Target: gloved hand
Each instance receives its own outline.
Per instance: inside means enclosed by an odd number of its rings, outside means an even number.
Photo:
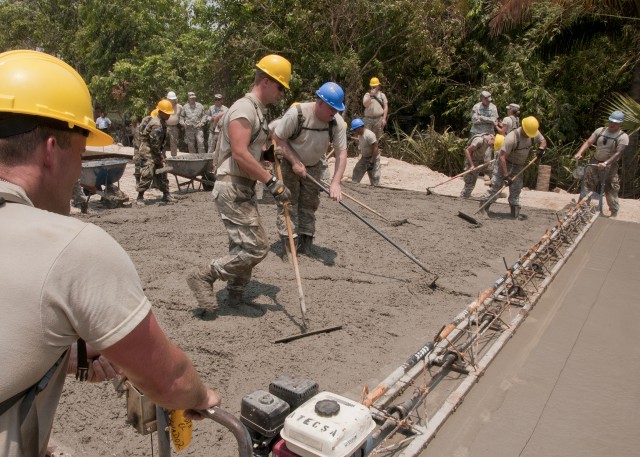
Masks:
[[[542,159],[545,153],[545,149],[541,148],[538,148],[537,152],[537,156],[538,160]]]
[[[375,163],[369,162],[367,164],[366,170],[369,171],[373,171],[375,166]]]
[[[284,185],[282,181],[272,178],[268,183],[267,188],[278,202],[283,203],[290,201],[291,194],[290,190]]]
[[[504,178],[504,183],[505,185],[510,187],[513,183],[513,178],[509,176],[508,176]]]

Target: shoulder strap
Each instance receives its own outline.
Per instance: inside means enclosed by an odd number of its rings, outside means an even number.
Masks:
[[[303,129],[304,130],[321,132],[328,131],[330,141],[332,144],[334,135],[333,129],[338,124],[334,118],[330,121],[327,128],[313,128],[304,126],[306,119],[302,113],[301,105],[296,105],[296,107],[298,114],[297,126],[295,132],[287,140],[294,140],[299,137]]]
[[[255,132],[252,129],[252,134],[250,138],[250,144],[254,142],[258,137],[259,136],[262,129],[262,125],[264,122],[264,117],[256,103],[248,97],[243,97],[245,98],[251,102],[255,109],[258,120],[259,125]]]
[[[299,105],[296,105],[297,113],[297,125],[296,129],[293,134],[289,137],[289,140],[294,140],[301,134],[303,127],[304,129],[304,124],[306,121],[306,119],[302,113],[301,105],[297,104]]]
[[[465,147],[466,148],[470,146],[475,139],[484,135],[484,133],[479,133],[474,135],[468,140],[468,141]]]
[[[380,105],[384,110],[384,105],[382,101],[375,96],[372,96],[373,99],[380,104]]]

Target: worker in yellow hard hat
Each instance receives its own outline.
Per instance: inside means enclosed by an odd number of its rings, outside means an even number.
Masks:
[[[166,173],[156,174],[156,170],[164,167],[165,157],[165,153],[164,146],[167,134],[167,127],[166,122],[174,111],[173,104],[167,99],[163,99],[158,102],[155,111],[157,115],[152,115],[145,125],[141,125],[139,132],[140,144],[138,149],[138,153],[140,168],[140,176],[136,188],[138,194],[136,201],[136,206],[145,206],[144,193],[154,185],[163,193],[161,204],[175,203],[176,199],[170,193],[168,179]]]
[[[370,90],[364,95],[363,100],[364,112],[363,121],[367,129],[371,130],[376,136],[378,143],[382,135],[387,122],[388,110],[388,101],[386,95],[382,92],[379,77],[372,77],[370,80]]]
[[[267,106],[278,102],[284,97],[291,78],[291,63],[281,55],[272,54],[264,57],[257,63],[251,91],[232,105],[222,118],[220,137],[218,141],[216,179],[213,191],[214,202],[229,236],[229,253],[190,275],[186,281],[204,312],[215,313],[218,307],[211,289],[215,280],[227,281],[227,305],[238,306],[244,303],[244,292],[252,275],[253,268],[265,258],[269,251],[269,240],[262,224],[255,196],[256,182],[264,183],[277,202],[283,203],[289,200],[291,193],[279,179],[262,166],[263,150],[268,137]]]
[[[133,263],[121,246],[102,229],[81,219],[69,217],[72,188],[82,175],[88,182],[107,167],[94,162],[83,168],[82,157],[87,145],[104,147],[114,140],[95,126],[90,93],[81,76],[62,60],[41,52],[23,50],[0,53],[0,234],[0,290],[0,332],[2,339],[0,382],[0,453],[6,456],[45,456],[67,373],[74,372],[79,381],[102,381],[116,377],[116,370],[135,384],[151,402],[168,409],[205,410],[220,403],[219,395],[205,386],[184,352],[171,342],[158,324]],[[92,415],[87,415],[86,422],[92,422]]]
[[[543,156],[548,143],[539,130],[539,121],[533,116],[528,116],[522,120],[522,125],[504,137],[504,141],[499,151],[490,189],[481,198],[481,206],[489,200],[493,201],[503,186],[509,186],[509,195],[508,200],[511,211],[511,216],[515,219],[519,218],[520,210],[519,198],[523,185],[523,176],[521,172],[525,167],[532,147],[537,146],[536,155],[539,161]],[[491,203],[484,208],[487,213]]]

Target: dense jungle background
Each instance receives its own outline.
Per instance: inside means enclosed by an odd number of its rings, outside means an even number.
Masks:
[[[280,106],[272,108],[275,117],[294,101],[312,100],[315,89],[330,79],[342,85],[346,92],[347,120],[361,113],[361,99],[372,76],[380,78],[391,107],[385,154],[450,174],[461,172],[471,110],[482,89],[490,91],[502,118],[508,103],[519,103],[523,116],[536,115],[551,146],[545,161],[553,167],[552,186],[571,187],[572,154],[597,126],[602,126],[611,108],[622,108],[627,115],[626,129],[630,134],[639,126],[640,110],[633,101],[640,101],[640,0],[347,0],[253,0],[0,0],[0,51],[23,48],[42,50],[66,60],[88,81],[96,106],[107,111],[114,121],[123,123],[145,115],[172,89],[184,103],[187,91],[195,91],[201,103],[211,105],[214,93],[223,93],[228,106],[250,88],[254,63],[267,53],[280,53],[293,63],[292,89]],[[640,197],[637,135],[633,135],[622,165],[622,197]],[[529,185],[535,182],[535,175],[524,177]]]

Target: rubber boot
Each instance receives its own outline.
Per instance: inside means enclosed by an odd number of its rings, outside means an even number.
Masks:
[[[297,247],[297,253],[302,254],[309,254],[311,250],[311,248],[313,244],[313,236],[311,235],[302,234],[298,236],[299,239],[299,243]]]
[[[512,218],[514,219],[518,219],[520,212],[520,206],[512,205],[510,205],[511,215]]]

